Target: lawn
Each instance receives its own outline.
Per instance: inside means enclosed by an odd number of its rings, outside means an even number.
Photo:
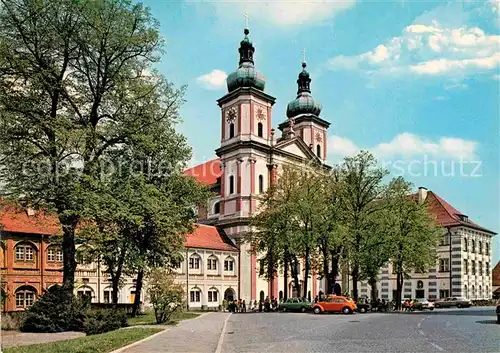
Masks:
[[[106,353],[117,349],[161,331],[161,329],[155,328],[130,328],[128,329],[122,329],[102,334],[82,337],[73,339],[48,343],[14,347],[4,349],[4,353],[90,353]]]
[[[156,323],[154,312],[151,310],[139,315],[134,318],[129,318],[127,323],[131,326],[144,325],[155,325]],[[178,312],[173,314],[169,322],[165,323],[167,325],[176,325],[179,321],[194,318],[200,315],[200,313],[190,312]]]

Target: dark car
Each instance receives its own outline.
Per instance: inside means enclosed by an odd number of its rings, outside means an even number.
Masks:
[[[361,313],[365,313],[371,310],[371,305],[369,300],[365,298],[361,298],[356,302],[358,312]]]
[[[498,324],[500,324],[500,303],[498,303],[496,307],[497,321]]]

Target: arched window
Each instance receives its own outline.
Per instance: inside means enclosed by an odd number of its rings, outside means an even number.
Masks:
[[[190,302],[195,303],[200,303],[201,301],[201,291],[199,288],[195,287],[196,288],[191,289],[190,294]]]
[[[233,138],[234,136],[235,129],[234,128],[234,123],[230,123],[229,128],[229,138]]]
[[[47,250],[47,261],[52,262],[62,262],[63,260],[63,255],[62,250],[60,247],[56,246],[50,246]]]
[[[478,243],[478,253],[481,254],[482,254],[482,243],[480,240]]]
[[[229,272],[234,272],[235,264],[234,260],[232,257],[228,256],[224,261],[224,271]]]
[[[106,288],[105,288],[103,293],[104,295],[104,303],[111,303],[112,301],[112,288],[110,287]],[[120,292],[118,292],[118,301],[120,301]]]
[[[199,270],[201,265],[201,258],[198,254],[194,254],[189,257],[189,269],[194,269]]]
[[[476,295],[475,291],[475,287],[476,286],[472,285],[472,289],[471,296],[472,299],[475,299]]]
[[[27,308],[33,305],[35,298],[36,294],[36,290],[34,287],[30,286],[21,286],[15,291],[16,305],[17,308]]]
[[[464,251],[467,252],[468,252],[468,242],[467,238],[464,238]]]
[[[479,297],[481,298],[483,295],[482,291],[482,287],[480,284],[479,289]]]
[[[258,179],[259,185],[259,193],[263,193],[264,191],[264,177],[263,175],[259,175]]]
[[[321,146],[318,144],[316,147],[316,154],[320,159],[321,157]]]
[[[229,179],[229,193],[232,194],[234,193],[234,176],[230,176]]]
[[[260,122],[259,122],[257,127],[258,129],[258,137],[263,137],[263,124]]]
[[[212,271],[216,271],[218,267],[218,260],[216,256],[212,255],[208,258],[207,263],[207,270]]]
[[[219,214],[220,212],[220,202],[216,202],[214,205],[213,209],[213,213],[215,214]]]
[[[467,298],[469,298],[468,288],[466,284],[464,287],[464,296]]]
[[[485,244],[485,255],[489,255],[489,244],[487,241]]]
[[[219,299],[218,290],[214,287],[213,287],[208,290],[208,302],[211,303],[219,303]]]
[[[90,301],[92,300],[93,295],[93,291],[90,287],[86,286],[81,286],[83,287],[78,288],[77,293],[78,298],[82,299],[86,299]]]
[[[474,253],[475,253],[475,240],[472,240],[471,243],[471,252]]]
[[[279,300],[282,301],[283,299],[283,292],[281,289],[279,292]]]
[[[35,248],[32,244],[28,243],[20,243],[15,246],[15,260],[17,261],[30,262],[34,262],[35,260],[35,256],[36,252]]]

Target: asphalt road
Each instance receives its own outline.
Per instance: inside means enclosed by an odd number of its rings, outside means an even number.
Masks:
[[[475,307],[467,309],[437,309],[433,311],[406,313],[375,313],[346,315],[338,314],[326,314],[322,315],[291,313],[264,313],[234,314],[229,317],[222,339],[222,353],[239,352],[357,352],[385,352],[458,352],[462,353],[473,352],[500,352],[500,325],[496,324],[495,307]]]

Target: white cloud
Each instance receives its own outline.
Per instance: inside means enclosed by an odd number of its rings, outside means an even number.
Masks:
[[[489,0],[488,2],[491,6],[492,12],[497,14],[500,13],[500,1],[498,0]]]
[[[243,15],[246,11],[252,19],[253,18],[279,25],[286,26],[304,24],[310,24],[319,21],[332,18],[338,13],[355,5],[355,0],[330,1],[326,0],[318,0],[314,1],[308,0],[276,1],[249,0],[245,1],[215,1],[211,3],[215,6],[217,16],[225,18],[232,18],[239,17],[243,20]]]
[[[451,83],[446,84],[444,88],[445,88],[446,91],[455,90],[469,89],[467,88],[469,87],[467,84],[463,83],[453,83],[449,82]]]
[[[215,69],[208,73],[203,75],[196,78],[197,82],[207,89],[221,89],[225,86],[227,75],[224,71],[216,69]]]
[[[436,100],[441,101],[448,100],[449,98],[445,96],[437,96],[433,98]]]
[[[370,72],[378,71],[388,74],[404,74],[411,73],[422,76],[453,75],[463,74],[464,75],[493,70],[500,67],[500,36],[487,34],[481,29],[477,27],[470,27],[463,25],[459,27],[445,27],[435,20],[430,24],[415,23],[404,28],[401,36],[395,37],[367,52],[352,56],[338,56],[329,60],[330,68],[334,70],[340,69],[347,70],[360,70]]]
[[[401,133],[388,142],[384,142],[372,147],[361,148],[349,139],[338,136],[331,136],[328,140],[328,147],[330,156],[336,157],[352,156],[362,149],[368,150],[373,153],[376,158],[383,160],[387,160],[393,158],[413,158],[425,156],[442,159],[451,159],[455,160],[464,159],[472,160],[477,158],[477,152],[478,142],[452,137],[442,137],[437,140],[431,140],[409,133]]]

